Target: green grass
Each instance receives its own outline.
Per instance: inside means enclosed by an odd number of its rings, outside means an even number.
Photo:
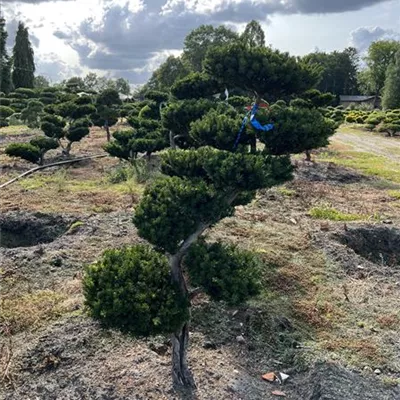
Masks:
[[[282,195],[287,197],[291,197],[295,195],[296,195],[296,190],[289,189],[285,187],[281,187],[277,188],[278,193],[282,194]]]
[[[80,221],[75,221],[77,222],[72,223],[69,229],[68,228],[68,233],[75,233],[78,229],[80,227],[84,225],[84,222]]]
[[[400,191],[398,190],[391,190],[389,191],[388,192],[389,196],[398,200],[400,200]]]
[[[45,188],[54,189],[60,193],[65,191],[74,192],[106,191],[110,190],[118,193],[127,194],[133,192],[140,194],[143,189],[143,185],[138,184],[132,179],[126,182],[115,184],[110,183],[107,179],[98,180],[92,179],[85,180],[71,179],[66,175],[64,170],[60,170],[51,175],[42,175],[38,174],[19,181],[19,185],[23,188],[28,190],[32,190]]]
[[[318,161],[331,162],[340,165],[358,170],[369,176],[373,176],[397,183],[400,183],[400,164],[387,158],[382,156],[372,155],[371,153],[352,151],[343,151],[339,152],[327,151],[328,152],[323,152],[318,155]]]
[[[364,220],[369,219],[369,216],[365,215],[358,214],[344,213],[332,207],[328,206],[321,206],[312,208],[309,212],[310,216],[316,219],[322,219],[334,221],[353,221]]]

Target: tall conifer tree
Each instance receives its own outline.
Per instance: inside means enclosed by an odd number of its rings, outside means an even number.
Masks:
[[[11,70],[10,59],[7,53],[6,45],[7,37],[8,39],[8,34],[5,28],[6,22],[4,18],[0,16],[0,92],[8,93],[11,89],[12,84],[11,83]]]
[[[34,73],[35,71],[34,54],[29,38],[28,28],[20,21],[17,32],[13,52],[13,63],[12,80],[15,88],[34,88]]]

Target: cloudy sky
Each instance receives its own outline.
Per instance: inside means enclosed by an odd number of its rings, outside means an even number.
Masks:
[[[102,75],[121,76],[129,79],[132,84],[143,83],[157,66],[170,54],[179,54],[183,45],[183,39],[190,30],[202,24],[225,24],[240,32],[247,22],[256,18],[264,27],[268,43],[274,47],[300,56],[316,49],[327,51],[340,50],[350,45],[357,47],[362,53],[372,41],[385,38],[400,40],[400,0],[18,0],[3,0],[2,11],[8,23],[11,46],[18,19],[25,21],[29,28],[34,46],[38,72],[54,82],[73,75],[83,75],[91,70]]]

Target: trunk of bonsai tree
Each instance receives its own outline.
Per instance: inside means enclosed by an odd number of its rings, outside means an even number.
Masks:
[[[176,149],[176,144],[174,138],[174,134],[170,129],[169,135],[170,145],[171,149]]]
[[[105,124],[104,126],[106,131],[107,137],[107,142],[110,142],[111,139],[109,125],[108,120],[105,120]]]
[[[185,387],[194,388],[196,387],[194,379],[187,362],[187,353],[189,338],[189,323],[187,320],[178,330],[173,333],[171,338],[172,344],[172,376],[174,387]],[[181,293],[188,298],[188,292],[185,280],[182,272],[181,265],[182,255],[177,254],[170,257],[170,263],[172,278],[179,286]]]
[[[171,338],[172,344],[172,373],[173,383],[175,387],[180,387],[195,388],[196,386],[193,376],[188,366],[187,359],[187,351],[189,339],[189,327],[190,313],[189,320],[185,322],[177,331],[173,333]],[[188,237],[182,244],[179,249],[175,254],[169,256],[169,263],[172,280],[177,283],[182,295],[186,297],[190,302],[190,298],[182,268],[182,259],[189,249],[212,223],[203,223],[199,224],[195,232]],[[239,192],[234,191],[226,199],[228,205],[232,204]]]
[[[70,156],[70,153],[72,145],[73,142],[68,142],[66,147],[64,147],[62,148],[62,152],[63,156],[68,157]]]

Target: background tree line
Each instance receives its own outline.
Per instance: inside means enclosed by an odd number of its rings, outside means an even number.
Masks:
[[[319,78],[315,88],[324,93],[331,93],[336,96],[345,95],[373,95],[380,96],[384,94],[385,82],[389,66],[395,62],[395,55],[400,49],[400,42],[391,40],[385,40],[372,43],[365,57],[361,57],[356,48],[348,47],[342,51],[324,52],[319,50],[298,58],[303,62],[315,66],[319,73]],[[265,34],[260,25],[257,21],[251,21],[241,35],[223,26],[217,27],[210,25],[203,25],[191,32],[184,41],[183,54],[179,57],[171,56],[155,71],[139,93],[145,93],[148,89],[163,90],[168,91],[176,81],[193,73],[204,71],[204,61],[208,52],[219,46],[241,42],[251,47],[266,47]]]

